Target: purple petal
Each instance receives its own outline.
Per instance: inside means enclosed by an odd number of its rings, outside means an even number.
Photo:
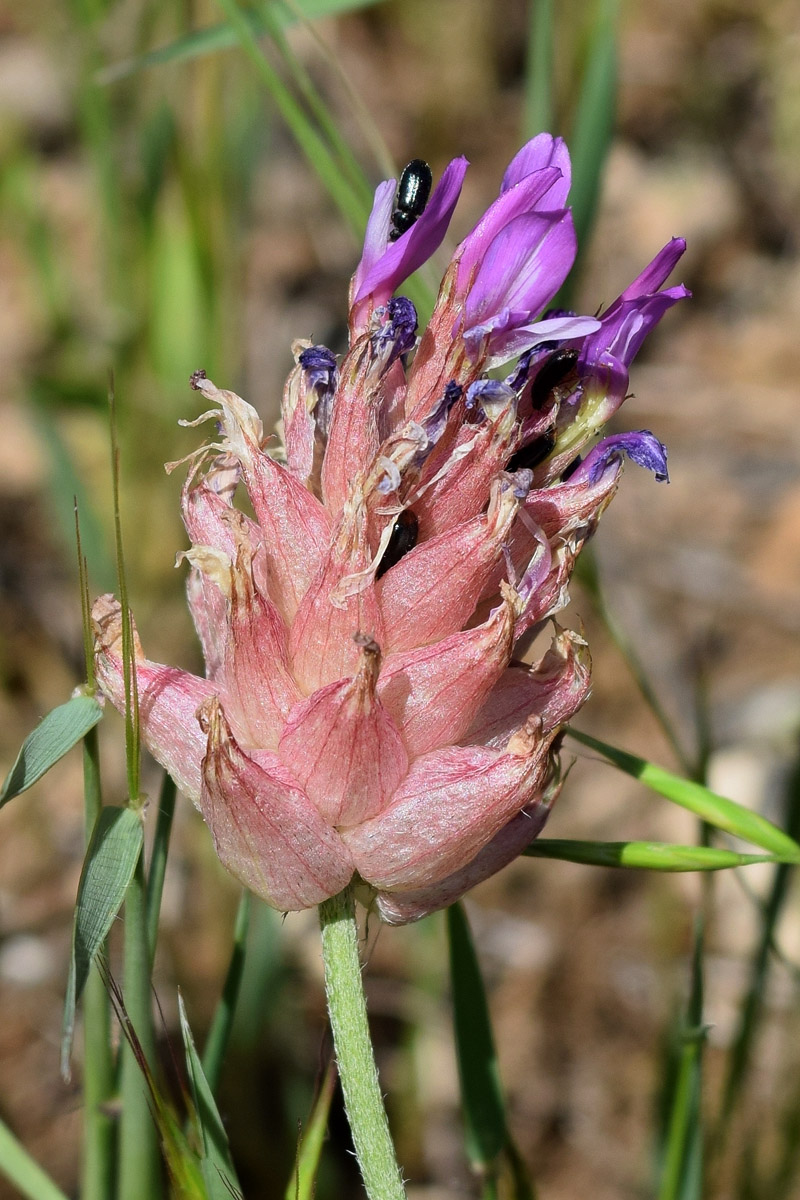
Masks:
[[[600,323],[596,318],[583,316],[579,317],[572,316],[525,323],[521,323],[521,314],[513,314],[506,311],[482,326],[477,326],[464,333],[464,343],[474,359],[484,347],[484,339],[488,338],[488,357],[483,368],[487,370],[500,366],[541,343],[571,339],[591,334],[600,328]]]
[[[584,481],[594,485],[612,464],[618,468],[625,454],[638,465],[653,472],[657,482],[669,482],[667,466],[667,449],[650,431],[642,430],[608,436],[595,445],[571,477],[572,484]]]
[[[676,237],[662,249],[645,269],[609,307],[601,316],[601,328],[594,337],[588,339],[581,351],[582,368],[588,368],[605,353],[610,353],[625,367],[629,366],[650,331],[672,305],[692,294],[682,284],[662,291],[658,290],[673,269],[685,250],[685,241]]]
[[[549,167],[556,167],[561,171],[562,179],[555,184],[548,196],[548,202],[559,208],[565,205],[571,182],[571,166],[569,152],[565,142],[560,138],[553,138],[549,133],[540,133],[526,144],[514,157],[506,170],[501,186],[501,193],[505,192],[536,171]]]
[[[367,222],[362,256],[354,275],[353,290],[357,300],[360,296],[363,281],[379,261],[387,246],[397,180],[390,179],[380,183],[375,191],[372,210]]]
[[[488,248],[503,228],[518,217],[534,214],[541,209],[545,210],[546,197],[546,211],[558,206],[550,203],[550,191],[562,177],[558,168],[546,168],[527,176],[507,191],[500,194],[459,247],[458,283],[463,291],[467,289],[476,269],[484,258]]]
[[[371,295],[376,305],[385,303],[398,286],[431,257],[443,240],[460,194],[468,162],[466,158],[461,157],[451,161],[445,169],[425,210],[411,228],[395,242],[388,242],[389,229],[395,186],[393,181],[388,209],[381,208],[380,219],[385,221],[385,228],[381,226],[380,254],[374,256],[372,241],[370,245],[371,257],[365,270],[357,272],[354,290],[354,305]],[[376,191],[376,202],[370,222],[375,218],[377,227],[378,219],[375,215],[378,204]],[[361,259],[364,264],[368,245],[365,240],[365,256]],[[371,232],[368,224],[368,239]]]
[[[558,289],[570,270],[576,251],[575,233],[569,209],[553,213],[534,213],[516,218],[501,230],[489,245],[465,302],[464,310],[466,331],[478,325],[491,327],[495,321],[507,329],[529,323]]]
[[[623,301],[634,299],[650,294],[661,287],[679,261],[686,249],[685,238],[674,238],[662,248],[652,261],[621,295],[619,299]]]
[[[610,354],[626,366],[630,365],[650,331],[655,327],[669,308],[681,300],[692,295],[682,284],[672,288],[622,302],[618,301],[601,318],[601,327],[597,334],[585,343],[581,357],[584,364],[591,363],[594,358],[605,352]]]

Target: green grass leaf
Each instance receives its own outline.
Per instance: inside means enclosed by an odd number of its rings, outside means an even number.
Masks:
[[[121,907],[143,845],[143,831],[140,815],[132,809],[105,806],[101,811],[88,848],[79,883],[73,929],[72,951],[65,1004],[62,1041],[62,1073],[68,1078],[76,1008],[87,979],[91,965]]]
[[[667,872],[712,871],[758,863],[780,861],[776,857],[769,855],[750,855],[719,848],[644,841],[612,842],[548,839],[538,839],[522,852],[526,857],[556,859],[597,866],[653,870]]]
[[[239,39],[229,24],[225,23],[206,27],[192,32],[152,51],[107,66],[98,73],[96,79],[99,84],[107,85],[149,68],[189,60],[235,47]],[[302,18],[308,20],[339,15],[377,4],[380,0],[297,0],[292,6]],[[291,26],[299,18],[287,8],[275,4],[276,18],[284,26]],[[266,24],[263,18],[253,13],[247,13],[246,17],[256,37],[265,32]]]
[[[595,218],[603,174],[614,131],[617,85],[617,14],[618,0],[598,0],[595,21],[591,32],[570,141],[573,181],[570,198],[579,248],[585,249],[588,244]]]
[[[0,1173],[14,1185],[22,1195],[30,1200],[67,1200],[66,1196],[49,1177],[16,1138],[5,1124],[0,1119]]]
[[[313,1200],[315,1192],[317,1175],[327,1128],[328,1119],[337,1076],[334,1062],[330,1061],[312,1109],[310,1118],[299,1144],[294,1168],[284,1195],[284,1200]]]
[[[706,1038],[706,1028],[703,1022],[703,926],[698,922],[695,932],[690,995],[686,1015],[681,1024],[673,1079],[666,1107],[661,1176],[656,1200],[703,1200],[703,1156],[704,1142],[701,1100],[702,1094],[702,1053]]]
[[[246,953],[252,903],[252,894],[245,889],[242,893],[235,922],[232,952],[221,996],[214,1014],[202,1056],[202,1066],[211,1091],[216,1091],[231,1032],[240,994],[246,959]]]
[[[194,1102],[195,1116],[202,1144],[203,1152],[200,1165],[207,1190],[208,1200],[228,1200],[242,1194],[230,1153],[227,1135],[196,1049],[184,1006],[183,998],[179,994],[179,1014],[189,1079]]]
[[[95,698],[85,695],[77,695],[48,713],[25,740],[14,763],[0,790],[0,807],[32,786],[59,760],[98,723],[103,714],[103,708]]]
[[[552,130],[554,107],[553,65],[554,47],[554,0],[531,0],[529,7],[528,65],[525,78],[524,133],[527,139],[541,132]]]
[[[506,1143],[507,1133],[505,1108],[487,1002],[482,978],[470,930],[462,906],[456,904],[447,909],[447,917],[455,1039],[465,1128],[466,1151],[473,1169],[491,1174]]]
[[[711,825],[768,851],[782,861],[800,863],[800,845],[766,818],[706,788],[698,783],[687,780],[639,757],[628,753],[570,727],[567,731],[572,738],[600,754],[619,769],[637,779],[647,787],[696,815]]]

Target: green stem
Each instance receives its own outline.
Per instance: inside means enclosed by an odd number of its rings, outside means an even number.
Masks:
[[[111,1047],[111,1018],[109,998],[97,967],[92,965],[83,996],[84,1023],[84,1126],[81,1200],[107,1200],[113,1189],[114,1159],[114,1123],[108,1109],[115,1088],[114,1065]],[[85,822],[87,845],[91,837],[102,804],[97,728],[85,735],[83,747]]]
[[[202,1056],[203,1071],[211,1091],[216,1092],[225,1052],[227,1048],[241,986],[245,962],[246,944],[249,925],[251,904],[251,893],[245,889],[242,894],[236,918],[232,953],[221,997],[214,1015]]]
[[[119,1167],[117,1200],[159,1200],[162,1195],[161,1164],[157,1132],[151,1111],[147,1080],[134,1050],[126,1039],[121,1048],[121,1093],[122,1107],[119,1136]],[[155,1062],[155,1045],[150,992],[150,958],[146,920],[146,888],[143,855],[140,855],[134,876],[129,886],[125,902],[124,943],[124,995],[127,1014],[142,1054],[153,1070]]]
[[[405,1192],[390,1133],[380,1088],[369,1031],[358,950],[358,935],[352,890],[348,888],[319,906],[327,1001],[336,1057],[351,1134],[369,1200],[404,1200]]]

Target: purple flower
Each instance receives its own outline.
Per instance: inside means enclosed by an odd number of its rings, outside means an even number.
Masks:
[[[624,400],[628,387],[628,369],[650,331],[656,326],[668,309],[681,300],[692,296],[684,284],[661,290],[662,286],[684,253],[686,246],[684,239],[674,238],[661,250],[644,270],[601,315],[599,328],[582,342],[579,365],[579,373],[594,379],[587,382],[585,391],[597,401],[602,398],[597,410],[600,425],[608,420]]]
[[[390,241],[391,219],[397,182],[393,180],[384,181],[376,189],[372,212],[368,220],[362,257],[351,283],[351,331],[360,331],[365,328],[371,311],[387,303],[396,288],[428,260],[441,244],[459,197],[468,162],[463,156],[448,163],[424,211],[411,228],[395,241]]]
[[[309,908],[360,877],[363,896],[389,921],[405,923],[451,902],[512,859],[538,834],[561,787],[560,732],[589,694],[590,659],[583,637],[557,629],[546,656],[531,668],[521,665],[514,645],[565,606],[574,561],[617,489],[625,456],[667,480],[666,448],[647,430],[604,437],[580,462],[578,455],[625,396],[628,366],[649,331],[686,288],[661,289],[684,247],[672,241],[599,319],[546,309],[575,259],[568,150],[562,141],[543,134],[522,147],[505,172],[499,196],[454,252],[430,321],[418,342],[416,309],[394,290],[441,244],[460,191],[467,160],[451,161],[424,212],[402,236],[389,241],[395,181],[379,186],[361,258],[350,288],[349,347],[340,360],[324,347],[297,341],[282,404],[285,462],[271,456],[259,415],[248,403],[196,372],[191,379],[218,421],[182,492],[182,512],[190,542],[188,598],[207,663],[204,677],[149,661],[135,642],[134,661],[144,742],[204,813],[222,862],[247,886],[281,911]],[[94,609],[98,680],[106,695],[123,711],[127,702],[122,610],[110,596]],[[488,377],[486,370],[522,353],[523,361],[504,381]],[[237,485],[248,494],[246,511],[234,504]]]

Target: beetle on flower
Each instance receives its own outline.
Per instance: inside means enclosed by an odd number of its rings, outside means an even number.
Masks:
[[[531,667],[514,660],[514,644],[537,633],[565,605],[573,562],[616,490],[624,455],[666,480],[666,450],[648,430],[608,436],[578,457],[625,398],[629,365],[647,333],[687,289],[661,287],[685,248],[675,239],[599,318],[546,310],[571,268],[577,250],[568,196],[571,166],[564,141],[542,134],[527,144],[509,164],[497,199],[455,251],[428,326],[418,340],[415,307],[395,291],[441,244],[458,199],[467,162],[451,161],[423,212],[400,237],[392,226],[395,180],[379,185],[350,294],[349,347],[341,362],[325,347],[299,342],[282,402],[285,463],[270,454],[256,410],[197,371],[191,382],[209,404],[220,435],[194,458],[181,503],[190,542],[188,600],[207,664],[205,678],[146,660],[137,642],[135,664],[143,741],[203,813],[224,866],[280,911],[308,908],[340,892],[354,877],[386,922],[405,923],[446,905],[517,856],[541,830],[560,787],[559,733],[585,700],[590,686],[590,656],[582,636],[556,627],[547,653]],[[98,680],[116,707],[125,707],[120,607],[104,595],[94,609]],[[247,490],[255,521],[232,503],[238,486]],[[516,360],[505,381],[486,373]]]

